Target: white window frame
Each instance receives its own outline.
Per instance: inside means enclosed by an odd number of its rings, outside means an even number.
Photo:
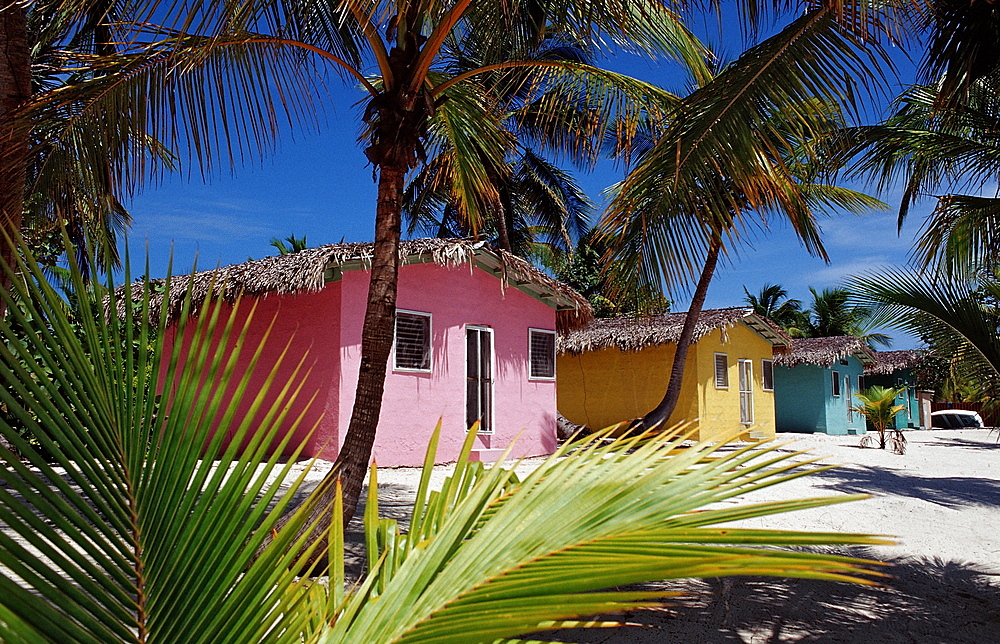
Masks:
[[[405,373],[432,373],[434,365],[432,337],[433,339],[433,316],[431,313],[404,309],[397,309],[394,323],[393,332],[392,357],[393,371]],[[427,338],[428,368],[420,368],[402,367],[397,364],[397,358],[396,354],[398,319],[399,314],[403,314],[424,317],[428,319],[427,330]]]
[[[761,359],[762,368],[761,366],[762,388],[763,391],[774,391],[774,379],[773,360],[769,359]],[[765,375],[767,371],[765,368],[765,364],[770,365],[771,381],[771,387],[768,389]]]
[[[556,381],[556,331],[548,329],[534,328],[528,328],[528,379],[540,381]],[[552,364],[552,376],[537,376],[532,373],[533,363],[533,347],[532,338],[535,333],[548,335],[552,336],[552,352],[551,356]]]
[[[728,370],[729,366],[728,361],[728,354],[724,353],[714,353],[713,362],[713,373],[716,390],[717,389],[729,390],[729,377]],[[720,356],[724,358],[726,362],[725,368],[722,372],[724,376],[725,384],[720,386],[719,381],[719,366],[718,359]]]
[[[833,398],[841,398],[841,391],[840,372],[835,369],[832,373],[833,388],[832,393]]]

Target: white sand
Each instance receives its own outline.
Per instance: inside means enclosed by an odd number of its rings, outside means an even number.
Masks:
[[[810,449],[826,463],[842,463],[841,467],[754,493],[752,500],[797,498],[860,492],[871,494],[866,500],[778,516],[746,523],[768,528],[877,533],[897,536],[899,545],[847,552],[893,563],[887,588],[869,588],[839,583],[737,578],[722,580],[673,582],[665,585],[687,591],[689,596],[666,611],[643,611],[627,616],[640,627],[560,635],[568,641],[591,642],[951,642],[1000,643],[1000,444],[988,430],[907,431],[909,445],[906,455],[858,447],[859,436],[779,435],[779,441],[795,441],[784,449]],[[404,517],[420,474],[414,468],[380,470],[380,502],[386,511]],[[437,467],[437,477],[443,477],[448,466]]]

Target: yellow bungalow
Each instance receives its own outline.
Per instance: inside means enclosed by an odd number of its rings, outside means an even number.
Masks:
[[[658,404],[666,389],[676,345],[687,313],[677,313],[652,316],[596,319],[586,327],[560,337],[557,364],[557,404],[559,412],[571,422],[597,429],[643,416]],[[772,356],[786,351],[792,341],[779,326],[745,308],[709,309],[701,312],[686,365],[679,402],[668,423],[694,422],[700,439],[709,440],[742,428],[741,439],[773,438],[775,430]]]

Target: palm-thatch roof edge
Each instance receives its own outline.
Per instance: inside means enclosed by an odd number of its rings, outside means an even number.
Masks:
[[[827,367],[841,360],[851,356],[857,357],[864,366],[874,365],[876,361],[875,354],[862,339],[852,336],[831,336],[828,337],[797,339],[792,341],[791,349],[787,354],[775,356],[775,364],[787,367],[792,367],[804,364],[809,364]]]
[[[164,305],[169,322],[180,314],[186,298],[190,297],[191,312],[197,313],[209,294],[231,302],[238,297],[317,292],[329,282],[338,279],[340,271],[370,269],[374,245],[370,243],[342,243],[323,246],[223,267],[218,269],[171,277],[168,289],[167,280],[151,280],[155,291],[150,300],[150,318],[158,318]],[[409,264],[433,262],[445,266],[469,265],[477,267],[497,277],[504,285],[516,288],[556,309],[558,330],[565,332],[584,326],[594,317],[589,301],[569,286],[549,276],[524,259],[503,250],[491,248],[484,243],[460,239],[424,238],[402,241],[400,245],[400,264]],[[120,317],[125,317],[124,286],[118,288],[117,312]],[[131,297],[138,306],[142,296],[142,289],[132,288]]]
[[[912,349],[914,350],[880,351],[875,352],[876,363],[865,368],[865,375],[888,375],[902,369],[909,369],[918,366],[923,360],[927,354],[927,350]]]
[[[644,316],[626,316],[614,318],[595,319],[587,326],[559,336],[558,351],[562,353],[574,354],[614,347],[622,351],[638,351],[648,347],[674,343],[678,341],[687,313],[683,312]],[[697,341],[716,329],[726,330],[742,322],[770,343],[779,352],[791,344],[791,338],[774,322],[753,313],[752,309],[739,307],[710,309],[702,310],[695,326],[693,341]]]

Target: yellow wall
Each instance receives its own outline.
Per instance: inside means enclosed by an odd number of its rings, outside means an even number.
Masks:
[[[642,416],[657,405],[665,393],[675,348],[672,344],[655,347],[650,347],[638,352],[623,352],[615,348],[586,352],[579,355],[561,354],[557,360],[557,405],[560,412],[570,421],[597,429]],[[680,397],[672,422],[696,418],[698,405],[695,378],[686,377],[697,372],[697,365],[689,362]]]
[[[775,429],[773,392],[763,390],[762,360],[772,358],[772,348],[770,343],[742,324],[738,324],[724,332],[717,329],[701,339],[694,348],[699,366],[697,384],[700,395],[700,439],[711,439],[720,437],[731,431],[744,428],[748,430],[741,438],[770,438],[774,436]],[[753,424],[748,427],[741,425],[738,362],[741,358],[752,360],[752,372]],[[729,381],[728,389],[715,388],[714,367],[715,353],[723,353],[727,355]]]
[[[703,338],[690,351],[678,406],[670,420],[670,424],[696,420],[701,439],[720,437],[733,429],[749,429],[743,438],[774,436],[774,415],[773,394],[762,389],[761,359],[771,359],[771,344],[740,323],[724,333],[718,329]],[[580,355],[560,354],[557,363],[557,408],[568,420],[597,429],[644,415],[658,404],[665,392],[675,345],[666,345],[635,352],[623,352],[614,348],[588,352]],[[754,424],[748,428],[740,424],[737,359],[753,359]],[[727,353],[729,366],[729,389],[716,389],[714,381],[714,355],[718,353]]]

